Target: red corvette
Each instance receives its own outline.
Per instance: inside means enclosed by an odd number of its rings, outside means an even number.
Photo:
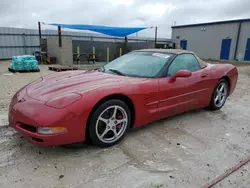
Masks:
[[[191,52],[180,50],[147,49],[134,51],[114,60],[98,70],[86,71],[71,71],[52,74],[41,78],[29,84],[22,88],[13,96],[9,110],[9,123],[30,141],[37,144],[44,145],[62,145],[90,140],[94,144],[101,146],[109,146],[114,144],[121,140],[129,128],[133,128],[144,125],[157,120],[194,109],[208,107],[213,110],[220,109],[224,104],[228,96],[234,91],[238,76],[238,71],[234,66],[227,64],[216,64],[218,65],[207,64]]]

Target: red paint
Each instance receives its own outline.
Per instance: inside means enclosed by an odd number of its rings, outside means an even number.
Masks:
[[[117,94],[127,96],[133,103],[135,110],[135,118],[133,127],[137,127],[154,121],[163,118],[194,109],[206,107],[209,103],[213,91],[219,79],[225,76],[229,78],[230,84],[230,95],[233,91],[237,81],[238,73],[236,68],[231,65],[209,65],[205,68],[191,74],[189,71],[182,71],[178,77],[173,80],[173,77],[163,78],[137,78],[127,77],[104,73],[96,71],[71,71],[58,73],[46,76],[38,80],[19,90],[13,97],[10,105],[9,118],[10,125],[15,128],[30,141],[42,145],[59,145],[85,141],[85,133],[87,120],[93,107],[102,99],[107,96]],[[67,128],[67,132],[54,135],[42,135],[37,133],[28,131],[20,127],[20,123],[26,124],[35,127],[63,127]],[[37,141],[41,138],[42,142]]]
[[[169,82],[170,83],[171,83],[175,82],[178,77],[181,78],[179,77],[185,78],[190,77],[192,74],[192,72],[187,70],[181,70],[177,71],[174,75],[170,77]]]

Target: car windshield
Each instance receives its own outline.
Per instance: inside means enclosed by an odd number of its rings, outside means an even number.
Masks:
[[[169,62],[170,58],[174,55],[173,54],[167,53],[145,52],[139,51],[135,51],[124,55],[112,61],[103,67],[102,70],[103,72],[116,74],[124,76],[139,77],[147,77],[152,78],[156,76],[167,62]]]

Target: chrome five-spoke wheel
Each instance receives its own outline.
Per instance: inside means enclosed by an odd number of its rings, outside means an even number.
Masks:
[[[224,82],[221,83],[217,86],[215,95],[214,100],[214,104],[218,107],[219,107],[225,103],[227,96],[227,84]]]
[[[225,79],[221,79],[216,86],[214,90],[210,104],[210,109],[215,110],[217,110],[221,108],[225,103],[228,96],[228,83]]]
[[[128,116],[126,112],[122,107],[113,105],[103,110],[103,111],[99,116],[96,123],[96,133],[99,139],[103,142],[108,143],[113,142],[119,139],[123,134],[126,129],[128,120]]]
[[[110,146],[118,142],[125,134],[131,123],[131,114],[130,110],[126,104],[126,103],[120,100],[114,99],[115,100],[110,100],[103,103],[96,109],[92,116],[90,120],[89,129],[89,136],[93,144],[106,147],[106,146]]]

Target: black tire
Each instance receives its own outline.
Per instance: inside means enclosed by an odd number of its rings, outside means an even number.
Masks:
[[[129,108],[126,104],[126,103],[122,101],[117,99],[112,99],[114,100],[109,100],[99,105],[90,118],[88,130],[89,137],[91,141],[91,143],[100,147],[108,147],[114,145],[120,141],[123,138],[130,127],[131,123],[131,112]],[[113,142],[108,143],[104,142],[98,138],[96,130],[97,122],[99,116],[109,107],[114,106],[114,105],[123,108],[127,114],[127,125],[124,129],[124,131],[120,136],[118,139]]]
[[[214,90],[210,101],[209,108],[209,109],[215,111],[213,110],[218,110],[222,108],[224,105],[227,99],[229,90],[229,85],[227,81],[228,80],[222,79],[217,83],[217,84]],[[226,88],[226,94],[225,99],[222,103],[218,105],[218,103],[217,105],[215,101],[216,95],[216,90],[219,89],[217,88],[221,86],[221,84],[225,84]]]

